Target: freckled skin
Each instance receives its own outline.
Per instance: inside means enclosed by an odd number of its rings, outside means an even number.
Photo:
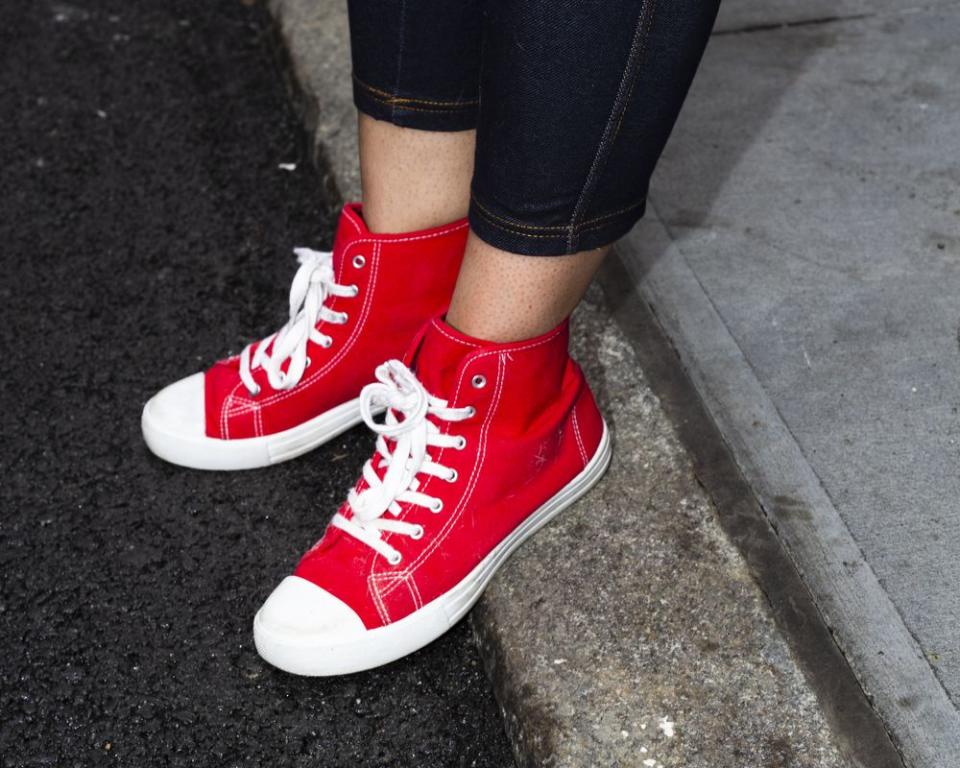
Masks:
[[[359,118],[360,162],[364,220],[371,231],[379,233],[409,232],[442,225],[466,216],[470,197],[469,186],[474,164],[475,131],[447,132],[424,131],[401,127],[361,114]]]
[[[465,255],[447,319],[452,326],[472,336],[498,342],[511,342],[538,336],[553,328],[569,315],[580,301],[609,247],[562,256],[548,257],[518,255],[492,247],[471,233],[469,237]]]
[[[362,115],[359,119],[361,177],[363,190],[364,218],[369,228],[377,232],[405,232],[437,226],[467,215],[475,147],[475,131],[449,132],[424,131],[400,127]],[[497,342],[509,342],[537,336],[555,327],[576,307],[610,247],[550,258],[514,254],[492,247],[471,233],[446,322],[470,336]]]

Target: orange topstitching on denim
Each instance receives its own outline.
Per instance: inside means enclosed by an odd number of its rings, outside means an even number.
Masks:
[[[353,80],[366,91],[368,96],[382,103],[407,109],[414,109],[408,104],[427,105],[438,107],[443,107],[447,109],[421,110],[422,111],[448,111],[466,107],[472,107],[479,104],[479,99],[461,100],[448,100],[424,99],[413,97],[403,97],[392,94],[387,91],[373,86],[362,81],[354,73]]]
[[[527,238],[551,239],[557,239],[569,233],[571,229],[568,225],[553,225],[535,226],[512,221],[499,216],[493,213],[479,202],[475,197],[471,197],[478,213],[492,226],[515,235]],[[625,215],[632,211],[645,205],[646,201],[646,195],[641,200],[623,208],[582,221],[574,227],[574,232],[579,233],[594,230],[612,223],[616,217]]]

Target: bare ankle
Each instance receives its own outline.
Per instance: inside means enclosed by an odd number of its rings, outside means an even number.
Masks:
[[[377,234],[416,231],[449,223],[465,216],[469,203],[469,189],[473,166],[475,131],[437,132],[405,128],[360,115],[360,159],[364,209],[363,216],[368,228]]]
[[[493,247],[471,233],[455,291],[446,319],[449,324],[464,333],[485,340],[504,343],[538,336],[554,328],[568,316],[579,302],[609,247],[564,256],[548,257],[516,255]]]

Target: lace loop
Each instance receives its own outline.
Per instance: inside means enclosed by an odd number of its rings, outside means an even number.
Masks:
[[[442,508],[442,500],[422,493],[419,475],[426,475],[446,479],[456,475],[452,469],[434,462],[427,451],[429,447],[455,447],[462,442],[459,436],[443,434],[433,420],[456,422],[470,418],[473,412],[471,408],[450,408],[447,401],[429,394],[410,369],[400,361],[392,360],[376,368],[377,381],[364,387],[360,396],[361,415],[369,428],[377,434],[376,453],[383,476],[376,471],[372,458],[364,464],[363,475],[366,486],[361,492],[353,489],[347,494],[352,517],[337,513],[331,523],[371,547],[394,565],[399,552],[382,538],[382,532],[393,532],[417,539],[423,536],[423,528],[397,519],[402,510],[401,503],[425,507],[435,512]],[[378,423],[374,414],[382,408],[386,408],[384,420]],[[387,439],[393,441],[392,451]]]
[[[253,371],[260,367],[266,372],[269,383],[275,390],[287,390],[297,385],[302,377],[307,364],[307,346],[310,341],[326,348],[332,344],[332,338],[319,330],[318,323],[344,324],[347,320],[346,314],[330,310],[324,303],[332,296],[348,298],[358,295],[355,286],[344,286],[335,282],[332,253],[317,251],[307,248],[294,248],[300,266],[291,284],[289,299],[289,320],[280,330],[256,344],[249,344],[240,355],[240,378],[250,394],[254,396],[261,391],[253,377]],[[288,361],[288,366],[285,372],[281,368]]]

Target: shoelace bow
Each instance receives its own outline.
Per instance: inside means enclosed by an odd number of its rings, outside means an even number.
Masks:
[[[450,408],[446,401],[429,394],[409,368],[400,361],[390,360],[376,369],[377,382],[365,386],[360,395],[361,414],[367,426],[377,434],[376,453],[385,472],[380,476],[374,468],[373,459],[367,461],[362,471],[367,486],[363,491],[350,490],[347,501],[353,513],[350,519],[337,512],[330,523],[374,549],[394,565],[400,562],[401,554],[383,539],[382,532],[392,532],[420,539],[424,532],[422,526],[398,520],[403,503],[426,507],[436,514],[442,510],[442,500],[420,492],[419,474],[433,476],[452,482],[457,479],[456,471],[434,462],[427,451],[428,447],[464,449],[466,442],[462,436],[443,434],[428,415],[443,421],[455,422],[467,419],[475,414],[474,407]],[[387,409],[383,424],[377,422],[373,415],[383,407]],[[392,453],[387,439],[394,441]]]
[[[315,327],[320,320],[339,325],[347,322],[346,313],[334,312],[324,305],[330,296],[353,297],[358,293],[357,285],[344,286],[335,282],[332,253],[317,251],[307,248],[294,248],[300,266],[292,281],[289,298],[289,320],[280,330],[259,342],[253,352],[254,344],[247,345],[240,356],[240,378],[251,395],[257,395],[260,390],[251,373],[260,366],[265,370],[271,387],[278,390],[290,389],[299,382],[308,364],[307,349],[308,340],[327,348],[332,344],[332,338]],[[285,373],[281,367],[289,359],[289,365]]]

